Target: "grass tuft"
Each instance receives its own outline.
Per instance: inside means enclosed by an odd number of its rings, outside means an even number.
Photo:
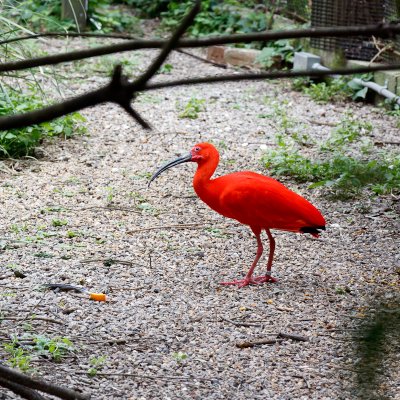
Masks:
[[[287,135],[284,139],[281,133],[278,138],[278,149],[267,153],[263,156],[262,161],[272,174],[278,176],[289,176],[300,182],[311,182],[310,188],[323,187],[328,194],[336,198],[347,199],[359,196],[365,189],[377,195],[400,192],[400,154],[391,154],[380,151],[373,157],[364,150],[373,146],[367,146],[365,136],[371,132],[372,128],[371,124],[346,117],[329,138],[319,144],[316,159],[311,159],[302,152],[302,146]]]

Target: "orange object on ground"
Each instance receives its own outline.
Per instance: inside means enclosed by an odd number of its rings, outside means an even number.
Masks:
[[[56,290],[62,290],[67,291],[72,290],[80,293],[87,294],[89,295],[89,299],[96,301],[105,302],[106,300],[106,294],[100,293],[93,293],[88,291],[88,289],[81,287],[68,284],[45,284],[44,286],[51,289]]]

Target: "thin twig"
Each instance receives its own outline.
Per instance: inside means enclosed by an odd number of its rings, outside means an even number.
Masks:
[[[0,41],[0,46],[2,45],[11,43],[19,41],[35,39],[47,37],[64,37],[68,38],[87,37],[121,39],[135,40],[139,39],[136,35],[118,34],[95,33],[85,32],[44,32],[37,34],[25,35],[11,38]]]
[[[116,259],[110,258],[95,258],[91,259],[84,259],[80,261],[81,264],[90,263],[94,263],[99,262],[113,264],[118,264],[131,266],[136,265],[143,267],[143,265],[134,262]]]
[[[308,122],[312,124],[321,125],[326,126],[335,127],[339,124],[335,123],[321,121],[310,119],[308,119]]]
[[[207,381],[213,381],[217,378],[212,378],[196,377],[190,376],[184,377],[186,376],[156,375],[151,375],[145,374],[147,375],[139,374],[134,372],[130,373],[120,372],[98,372],[95,376],[123,376],[137,378],[141,379],[158,380],[171,380],[186,381],[190,380]],[[87,372],[75,372],[78,374],[87,374]]]
[[[307,341],[310,340],[306,337],[298,335],[293,334],[289,334],[281,332],[276,336],[282,338],[291,339],[297,341]]]
[[[27,320],[32,313],[39,305],[43,300],[47,293],[45,292],[41,297],[37,303],[32,307],[31,307],[30,311],[26,314],[27,315],[19,320],[20,322],[16,325],[20,325],[23,322]],[[20,290],[19,288],[18,290]]]
[[[187,224],[176,224],[168,225],[154,226],[142,228],[140,228],[133,230],[127,231],[127,234],[131,234],[136,233],[153,230],[174,229],[180,229],[197,228],[205,226],[203,224],[195,223],[189,223]]]
[[[131,212],[135,213],[142,214],[142,212],[135,209],[129,207],[109,206],[87,206],[89,207],[73,208],[67,208],[67,210],[75,211],[78,210],[82,211],[85,210],[90,210],[94,209],[95,210],[99,209],[111,211],[122,211]]]
[[[376,39],[375,36],[372,36],[373,42],[375,46],[378,51],[370,61],[369,64],[370,65],[384,52],[392,47],[392,44],[390,43],[381,48],[380,45]]]
[[[261,327],[264,325],[254,323],[242,322],[238,321],[234,321],[224,317],[220,317],[225,321],[228,322],[236,326],[251,327]]]
[[[240,342],[236,343],[236,347],[241,348],[248,348],[260,345],[266,345],[266,344],[270,345],[282,342],[284,340],[275,338],[273,339],[261,339],[248,341]]]
[[[220,68],[226,69],[229,67],[225,64],[223,64],[212,61],[194,54],[187,51],[180,49],[175,50],[179,53],[189,56],[197,60]]]
[[[38,320],[42,321],[57,324],[62,325],[66,322],[56,320],[54,319],[42,317],[35,316],[34,318],[30,318],[29,320],[30,322]],[[10,317],[1,317],[1,320],[5,320],[22,321],[26,321],[27,319],[28,318]]]
[[[136,90],[140,90],[153,75],[157,72],[164,62],[173,48],[177,47],[180,37],[185,33],[186,29],[190,26],[194,19],[196,15],[200,10],[200,0],[196,0],[194,5],[173,34],[171,38],[165,43],[160,53],[147,70],[133,83],[132,87]]]
[[[344,68],[333,69],[328,71],[322,70],[308,70],[302,71],[298,70],[292,71],[277,71],[254,73],[224,75],[220,75],[209,77],[191,78],[155,83],[151,83],[147,84],[144,90],[152,90],[170,87],[189,85],[205,84],[219,82],[231,82],[243,80],[253,80],[274,79],[291,78],[311,76],[316,77],[323,77],[334,74],[341,75],[352,75],[377,71],[383,71],[400,70],[400,64],[387,64],[385,65],[377,65],[368,67]]]

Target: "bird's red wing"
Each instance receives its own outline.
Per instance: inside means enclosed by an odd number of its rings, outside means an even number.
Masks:
[[[325,225],[325,221],[319,211],[310,203],[304,198],[285,187],[284,185],[273,179],[262,175],[250,172],[244,172],[242,173],[236,173],[224,176],[213,181],[213,184],[219,193],[219,199],[217,211],[227,217],[233,218],[242,223],[263,228],[279,229],[293,231],[298,231],[305,226],[312,226]]]

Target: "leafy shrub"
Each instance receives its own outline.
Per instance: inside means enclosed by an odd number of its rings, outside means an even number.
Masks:
[[[131,6],[135,8],[138,12],[141,17],[150,18],[154,18],[159,16],[161,12],[167,11],[170,0],[122,0],[122,2]]]
[[[295,90],[301,91],[310,96],[314,100],[320,103],[326,103],[332,101],[342,101],[348,98],[352,98],[353,100],[366,99],[368,91],[368,88],[363,86],[355,79],[348,77],[342,77],[336,78],[326,78],[326,81],[315,83],[309,78],[297,78],[292,81],[292,88]],[[373,79],[373,74],[365,74],[360,76],[361,79],[365,81],[369,81]]]
[[[201,12],[196,17],[193,23],[188,29],[188,33],[192,36],[199,36],[211,34],[223,33],[227,34],[232,33],[243,33],[263,31],[267,28],[266,16],[264,12],[254,11],[243,13],[243,5],[236,1],[228,1],[204,0],[202,4]],[[194,2],[186,0],[184,1],[173,1],[169,2],[167,11],[161,13],[162,21],[162,27],[169,30],[174,30]]]
[[[13,129],[0,132],[0,157],[15,157],[24,156],[30,154],[34,147],[38,146],[44,137],[64,136],[66,139],[76,133],[81,134],[85,132],[85,128],[80,124],[86,120],[78,113],[74,113],[64,117],[40,124],[20,129]],[[25,93],[14,90],[10,88],[6,89],[4,83],[0,92],[0,116],[31,111],[44,106],[43,100],[38,95],[35,87],[31,86],[29,90]]]
[[[35,31],[44,31],[75,30],[76,26],[75,21],[69,19],[61,20],[61,1],[47,0],[23,0],[17,3],[12,2],[3,8],[6,16],[12,19],[19,24],[24,25]],[[140,32],[139,23],[138,19],[132,15],[122,12],[119,8],[111,6],[107,0],[90,0],[88,4],[88,19],[90,23],[89,27],[96,30],[100,30],[104,32],[129,30],[131,32]]]
[[[263,47],[260,54],[256,60],[262,67],[268,69],[274,66],[280,67],[284,66],[287,67],[292,66],[295,52],[300,50],[300,46],[292,46],[290,40],[286,39],[282,39],[271,43],[267,47]]]
[[[180,115],[179,113],[179,118],[182,118],[197,119],[200,112],[205,111],[205,101],[206,100],[202,99],[191,98],[188,102],[184,107],[180,106],[177,107],[181,109]]]

